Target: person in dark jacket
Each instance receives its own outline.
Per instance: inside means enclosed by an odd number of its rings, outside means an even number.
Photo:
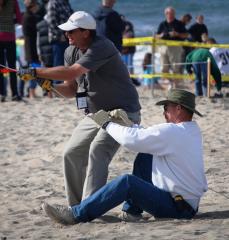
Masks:
[[[37,24],[37,31],[38,47],[38,51],[41,63],[46,67],[52,67],[53,65],[53,61],[52,46],[49,41],[48,34],[48,24],[46,20],[44,19]]]
[[[101,6],[95,11],[94,16],[96,20],[97,28],[97,35],[106,37],[112,41],[116,47],[121,53],[122,50],[122,35],[125,28],[125,23],[121,18],[121,17],[118,12],[117,12],[112,9],[116,1],[114,0],[102,0],[102,6]]]
[[[37,22],[41,20],[43,17],[45,12],[43,7],[44,6],[39,4],[36,0],[24,0],[24,3],[26,7],[26,10],[23,16],[22,27],[24,36],[25,44],[25,58],[28,66],[39,66],[40,64],[37,51],[37,30],[36,26]],[[29,83],[29,97],[33,98],[34,97],[36,96],[35,91],[36,85],[37,85],[35,80],[31,80]]]
[[[42,66],[47,67],[52,67],[53,65],[53,54],[52,45],[49,41],[49,26],[46,20],[46,14],[43,19],[37,24],[37,44],[39,59],[41,62]],[[47,95],[50,97],[52,97],[52,93],[50,92],[44,91],[43,95],[45,96]],[[45,5],[46,9],[47,7],[48,1],[46,0],[47,1],[43,1]]]
[[[47,15],[45,15],[37,24],[37,44],[39,59],[44,67],[52,67],[53,65],[53,56],[52,45],[49,40],[49,25],[46,19],[47,19]],[[46,14],[49,0],[43,0],[43,4],[45,9]]]

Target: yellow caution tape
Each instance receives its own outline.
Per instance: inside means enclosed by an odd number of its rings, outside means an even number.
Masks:
[[[16,39],[16,45],[20,46],[24,45],[24,39]]]
[[[184,80],[182,79],[190,80],[194,80],[195,78],[196,77],[192,74],[193,75],[185,74],[180,74],[164,73],[157,73],[155,74],[131,74],[130,77],[135,78],[164,78],[171,79]],[[222,75],[222,81],[225,82],[229,82],[229,75]]]
[[[158,73],[154,74],[131,74],[130,76],[134,78],[160,78],[177,79],[181,80],[183,79],[187,79],[194,80],[194,75],[183,74],[179,74],[165,73]]]
[[[150,45],[152,44],[152,39],[154,38],[150,37],[143,37],[139,38],[124,38],[123,41],[123,46],[132,46],[141,45],[145,44]]]
[[[210,44],[194,42],[183,41],[179,41],[167,40],[159,39],[152,37],[142,37],[140,38],[124,38],[123,41],[123,46],[127,46],[146,45],[157,45],[176,46],[181,46],[196,47],[200,47],[209,48],[213,47],[222,48],[229,48],[229,44]]]
[[[229,75],[222,75],[222,81],[225,82],[229,82]]]
[[[146,44],[147,45],[151,45],[152,43],[152,37],[142,37],[140,38],[124,38],[123,41],[123,46],[131,46],[142,45]]]

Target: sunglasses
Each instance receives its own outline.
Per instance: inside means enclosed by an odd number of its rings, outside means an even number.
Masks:
[[[165,105],[164,106],[164,112],[167,112],[168,111],[168,107],[171,106],[175,107],[179,104],[167,104]]]
[[[69,30],[71,31],[65,31],[65,33],[69,34],[73,34],[74,30]]]

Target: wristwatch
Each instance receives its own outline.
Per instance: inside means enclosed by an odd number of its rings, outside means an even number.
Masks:
[[[109,121],[105,122],[102,126],[102,129],[106,130],[106,128],[111,121]]]

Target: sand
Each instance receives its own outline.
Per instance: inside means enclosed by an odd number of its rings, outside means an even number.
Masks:
[[[44,200],[53,203],[66,204],[62,168],[62,153],[64,145],[69,138],[74,127],[83,116],[81,112],[76,109],[74,100],[38,98],[27,102],[14,103],[10,101],[0,104],[0,207],[0,239],[105,239],[208,239],[229,239],[229,176],[228,172],[229,162],[229,101],[220,99],[214,102],[205,98],[198,99],[198,110],[206,116],[204,118],[196,117],[204,135],[204,150],[205,168],[209,186],[209,190],[202,199],[198,215],[193,220],[175,220],[167,219],[162,221],[156,220],[145,213],[144,219],[137,223],[129,223],[121,222],[118,217],[120,206],[110,211],[101,218],[97,219],[90,223],[84,223],[72,226],[64,226],[54,223],[42,212],[41,205]],[[154,106],[159,97],[152,98],[149,94],[143,94],[140,90],[140,97],[142,108],[142,125],[147,126],[163,122],[162,108]],[[109,180],[122,174],[131,172],[133,160],[136,154],[122,147],[114,158],[110,166]]]

